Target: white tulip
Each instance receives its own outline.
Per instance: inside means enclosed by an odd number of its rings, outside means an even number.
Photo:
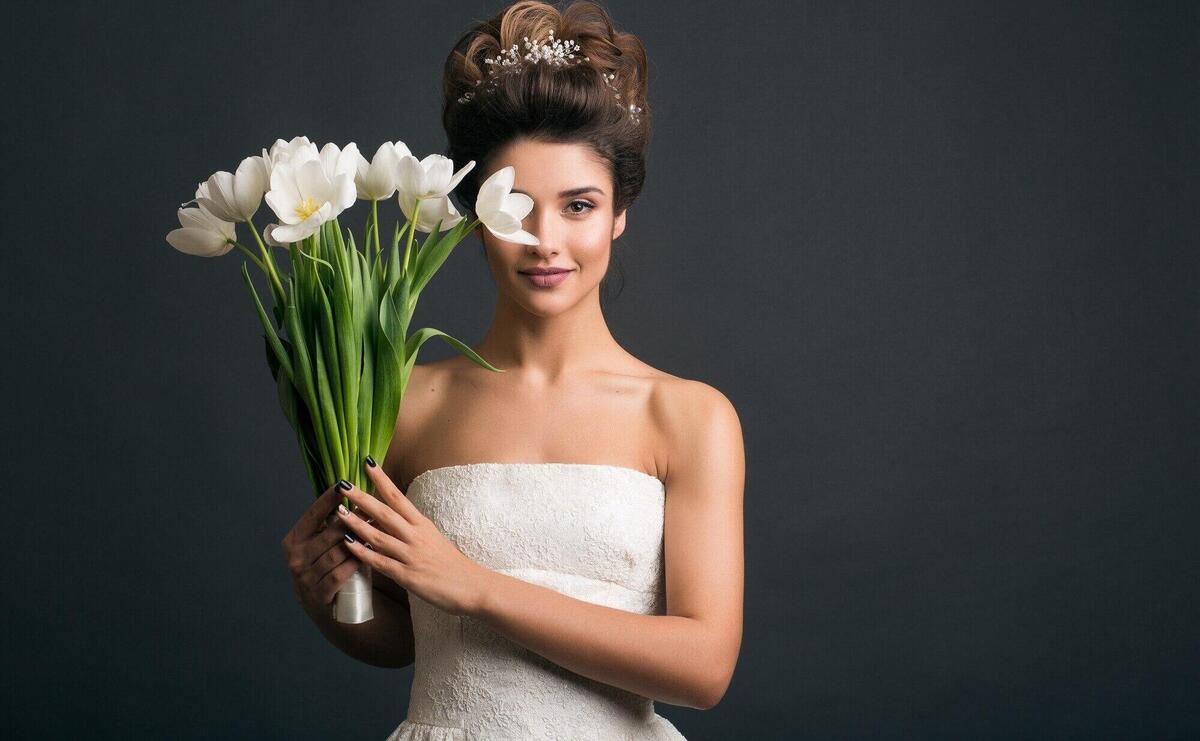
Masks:
[[[322,166],[327,176],[332,181],[337,175],[348,174],[352,181],[357,173],[358,161],[361,156],[355,143],[351,142],[344,148],[340,148],[335,144],[331,142],[325,144],[320,151],[320,158]]]
[[[383,200],[391,197],[397,188],[399,161],[401,157],[410,155],[410,149],[401,141],[394,142],[385,142],[379,147],[370,163],[359,153],[355,183],[359,199],[373,201]]]
[[[207,193],[201,196],[198,190],[196,202],[219,220],[229,222],[247,222],[257,211],[262,201],[267,184],[265,171],[261,158],[256,155],[245,158],[240,164],[235,175],[225,171],[217,171],[206,181]]]
[[[522,229],[521,222],[533,208],[533,201],[529,196],[521,193],[510,193],[515,177],[515,167],[508,166],[498,170],[488,177],[481,185],[475,206],[476,216],[492,234],[502,240],[530,245],[540,244],[538,238]]]
[[[457,172],[453,172],[453,160],[442,155],[432,154],[420,161],[410,154],[399,157],[397,189],[399,205],[407,218],[411,221],[418,201],[421,202],[416,229],[430,234],[441,219],[443,231],[452,227],[462,219],[448,197],[449,193],[476,164],[472,159]]]
[[[356,194],[352,172],[339,173],[330,179],[319,160],[304,160],[299,165],[277,164],[273,169],[270,189],[265,196],[266,201],[282,223],[272,225],[267,229],[268,236],[275,245],[300,241],[315,233],[322,224],[334,218],[355,202]]]
[[[228,253],[233,247],[236,239],[235,224],[218,219],[202,207],[179,208],[177,214],[182,228],[172,230],[166,237],[167,242],[180,252],[203,257],[216,257]]]
[[[290,164],[297,166],[302,162],[309,159],[320,160],[320,154],[316,146],[306,136],[296,136],[289,143],[278,138],[269,151],[264,149],[261,158],[265,173],[268,184],[275,165]]]
[[[464,218],[456,209],[448,196],[422,199],[418,218],[417,229],[425,233],[431,233],[436,226],[441,223],[441,231],[446,231],[460,222]]]
[[[198,204],[198,200],[201,198],[209,199],[209,195],[208,184],[206,180],[199,183],[193,199],[192,199],[179,205],[182,208],[194,204]]]

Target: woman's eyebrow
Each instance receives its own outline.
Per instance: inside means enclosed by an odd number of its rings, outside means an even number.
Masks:
[[[604,195],[604,191],[598,187],[592,186],[581,186],[583,187],[574,188],[562,191],[557,195],[561,198],[578,195],[593,191],[599,193],[600,195]],[[527,192],[514,188],[509,192],[520,193],[529,195]]]

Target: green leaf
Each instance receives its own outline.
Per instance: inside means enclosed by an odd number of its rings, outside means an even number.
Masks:
[[[253,298],[258,316],[266,332],[265,337],[269,347],[273,352],[280,366],[284,368],[289,379],[293,378],[293,370],[290,360],[285,352],[275,329],[268,318],[251,279],[245,261],[241,266],[243,276]]]
[[[384,273],[384,282],[388,290],[399,278],[401,271],[401,259],[399,244],[401,238],[401,234],[407,231],[407,221],[403,229],[398,227],[395,233],[391,251],[387,258],[387,262]]]
[[[404,321],[393,299],[396,290],[389,289],[384,295],[380,303],[379,312],[379,322],[385,337],[389,344],[397,354],[403,353],[405,330],[403,326]]]
[[[321,443],[325,438],[324,427],[322,422],[320,406],[317,396],[314,372],[296,301],[295,279],[288,275],[290,301],[286,308],[287,329],[293,352],[296,387],[305,403],[313,427],[317,450],[324,475],[324,480],[331,484],[336,480],[329,454],[329,447]]]
[[[308,476],[318,495],[325,490],[319,484],[314,467],[317,462],[317,457],[307,438],[311,433],[311,426],[294,385],[287,375],[279,371],[282,367],[277,361],[268,341],[264,345],[272,374],[276,381],[277,398],[282,411],[296,435],[302,459]]]
[[[298,250],[300,255],[312,261],[328,268],[332,275],[334,272],[334,268],[330,263],[303,250]]]
[[[343,384],[341,380],[341,369],[338,350],[338,335],[335,329],[333,312],[323,282],[319,282],[318,292],[319,306],[315,319],[318,326],[319,346],[324,352],[324,368],[335,414],[332,425],[328,428],[336,432],[340,447],[344,454],[348,446],[345,425],[341,423],[341,416],[335,412],[346,408],[343,396]],[[346,462],[344,455],[336,457]]]
[[[401,345],[408,333],[409,324],[412,314],[410,306],[410,288],[408,278],[398,282],[391,294],[392,308],[399,321],[399,328],[397,345]]]
[[[408,369],[411,369],[419,349],[424,342],[433,337],[439,337],[456,349],[462,354],[486,369],[498,372],[506,372],[491,365],[466,344],[439,330],[431,328],[422,328],[413,334],[407,342]]]
[[[453,250],[467,234],[466,227],[469,225],[465,218],[427,249],[423,249],[420,258],[419,268],[416,273],[412,290],[414,297],[418,295],[437,272]]]
[[[349,471],[342,444],[341,435],[335,409],[335,403],[330,381],[327,372],[323,353],[319,351],[315,353],[316,359],[316,381],[318,401],[326,432],[326,440],[330,448],[334,464],[334,473],[337,479],[345,478]],[[330,344],[323,336],[321,344]],[[323,335],[319,327],[317,335]]]
[[[357,259],[346,252],[340,243],[336,250],[340,253],[339,262],[342,279],[334,281],[332,309],[339,366],[335,382],[340,381],[340,421],[344,427],[343,442],[348,461],[352,467],[358,455],[358,396],[361,346],[362,342],[358,332],[359,326],[355,319],[354,297],[351,292],[357,293],[356,285],[352,282],[353,265],[357,265]]]
[[[370,450],[378,452],[385,449],[394,431],[400,400],[403,392],[402,361],[403,348],[393,344],[384,325],[393,320],[386,318],[392,311],[390,299],[385,296],[378,314],[379,322],[375,332],[374,377]]]
[[[418,271],[424,255],[428,255],[437,245],[444,235],[440,231],[442,222],[440,219],[436,224],[434,230],[427,235],[423,243],[419,244],[413,259],[413,265],[414,271]]]
[[[374,374],[374,349],[370,333],[364,337],[363,354],[363,366],[360,382],[357,411],[359,422],[358,432],[360,445],[359,450],[365,449],[376,461],[384,460],[376,455],[377,451],[372,446],[372,439]]]

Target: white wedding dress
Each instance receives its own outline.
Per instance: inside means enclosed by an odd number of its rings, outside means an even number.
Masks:
[[[659,479],[631,468],[600,464],[554,463],[474,463],[430,469],[413,479],[405,495],[467,556],[490,569],[590,602],[642,614],[665,614],[662,548],[665,487]],[[407,717],[389,736],[387,741],[485,741],[538,739],[679,740],[685,738],[668,720],[656,714],[652,699],[578,675],[493,632],[485,623],[474,618],[452,616],[409,593],[415,644],[414,674]]]

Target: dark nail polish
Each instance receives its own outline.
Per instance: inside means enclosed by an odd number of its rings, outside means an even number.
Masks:
[[[372,468],[376,468],[376,463],[371,456],[367,455],[365,459],[367,464]]]
[[[346,491],[350,491],[352,489],[352,485],[344,479],[340,479],[338,483],[339,487]]]
[[[344,536],[344,537],[347,542],[352,543],[356,542],[354,538],[348,533],[347,532]]]

